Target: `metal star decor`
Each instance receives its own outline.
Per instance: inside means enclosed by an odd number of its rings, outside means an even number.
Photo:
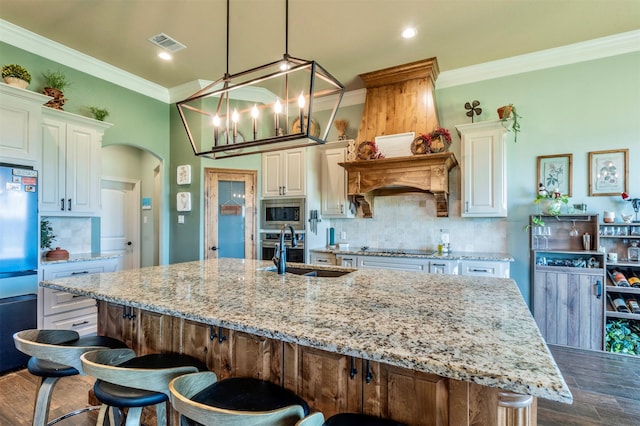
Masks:
[[[466,102],[464,106],[466,110],[468,110],[465,115],[472,118],[472,124],[474,121],[474,117],[475,115],[479,115],[483,112],[481,108],[479,108],[480,102],[477,100],[475,100],[470,103],[471,102]]]

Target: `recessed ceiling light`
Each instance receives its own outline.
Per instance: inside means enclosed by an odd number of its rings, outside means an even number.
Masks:
[[[403,38],[408,39],[415,37],[415,36],[417,33],[416,29],[410,27],[403,30],[402,35]]]
[[[172,56],[169,52],[165,51],[160,51],[162,52],[158,53],[158,57],[162,59],[167,61],[172,60]]]

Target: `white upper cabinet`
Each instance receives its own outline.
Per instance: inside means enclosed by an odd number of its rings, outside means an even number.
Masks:
[[[507,217],[506,148],[506,130],[499,119],[494,121],[484,122],[455,126],[461,137],[462,168],[461,177],[462,182],[461,207],[461,217]]]
[[[321,158],[321,213],[323,217],[346,218],[353,218],[354,216],[349,207],[349,203],[347,191],[347,170],[338,164],[346,161],[347,147],[342,147],[328,148],[323,150]]]
[[[40,179],[40,209],[43,214],[56,215],[100,215],[100,182],[102,135],[110,124],[44,107],[43,111],[42,134],[42,159]]]
[[[262,153],[262,195],[264,198],[277,197],[304,197],[306,194],[306,185],[305,152],[305,148],[298,148],[288,150]]]
[[[48,101],[49,97],[27,90],[14,87],[0,83],[0,162],[31,166],[38,169],[40,157],[40,129],[42,104]]]

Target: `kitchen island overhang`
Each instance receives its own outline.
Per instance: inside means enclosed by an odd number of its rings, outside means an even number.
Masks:
[[[43,286],[150,311],[332,352],[378,362],[415,371],[566,403],[572,403],[572,397],[514,281],[509,279],[442,275],[386,270],[357,270],[341,277],[322,278],[277,274],[267,269],[271,262],[245,259],[215,259],[41,282]]]

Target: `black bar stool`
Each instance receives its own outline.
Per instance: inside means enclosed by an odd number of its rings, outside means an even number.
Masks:
[[[94,392],[97,399],[103,403],[98,418],[97,425],[102,425],[108,412],[112,420],[119,424],[121,408],[128,408],[126,419],[126,426],[140,425],[140,421],[143,408],[147,406],[156,405],[157,425],[167,425],[165,403],[169,398],[169,382],[173,379],[184,374],[207,370],[206,365],[198,360],[188,355],[173,353],[151,354],[136,357],[134,351],[130,349],[116,349],[112,350],[87,352],[80,357],[85,373],[98,379],[94,385]]]
[[[101,336],[88,336],[80,337],[77,332],[69,330],[45,330],[31,329],[18,332],[13,335],[15,348],[30,356],[27,366],[28,372],[40,378],[34,409],[33,426],[40,426],[51,425],[71,416],[96,408],[97,407],[89,407],[77,410],[57,418],[47,423],[51,398],[54,387],[60,378],[81,374],[84,374],[81,363],[80,358],[83,353],[97,349],[120,348],[126,347],[125,343],[112,338]]]
[[[217,381],[217,376],[212,372],[206,372],[183,375],[171,381],[169,385],[171,401],[174,408],[182,415],[181,420],[182,425],[198,425],[213,426],[217,425],[234,426],[248,426],[259,425],[263,426],[292,425],[309,413],[308,404],[294,393],[282,387],[267,381],[251,378],[233,378]]]

